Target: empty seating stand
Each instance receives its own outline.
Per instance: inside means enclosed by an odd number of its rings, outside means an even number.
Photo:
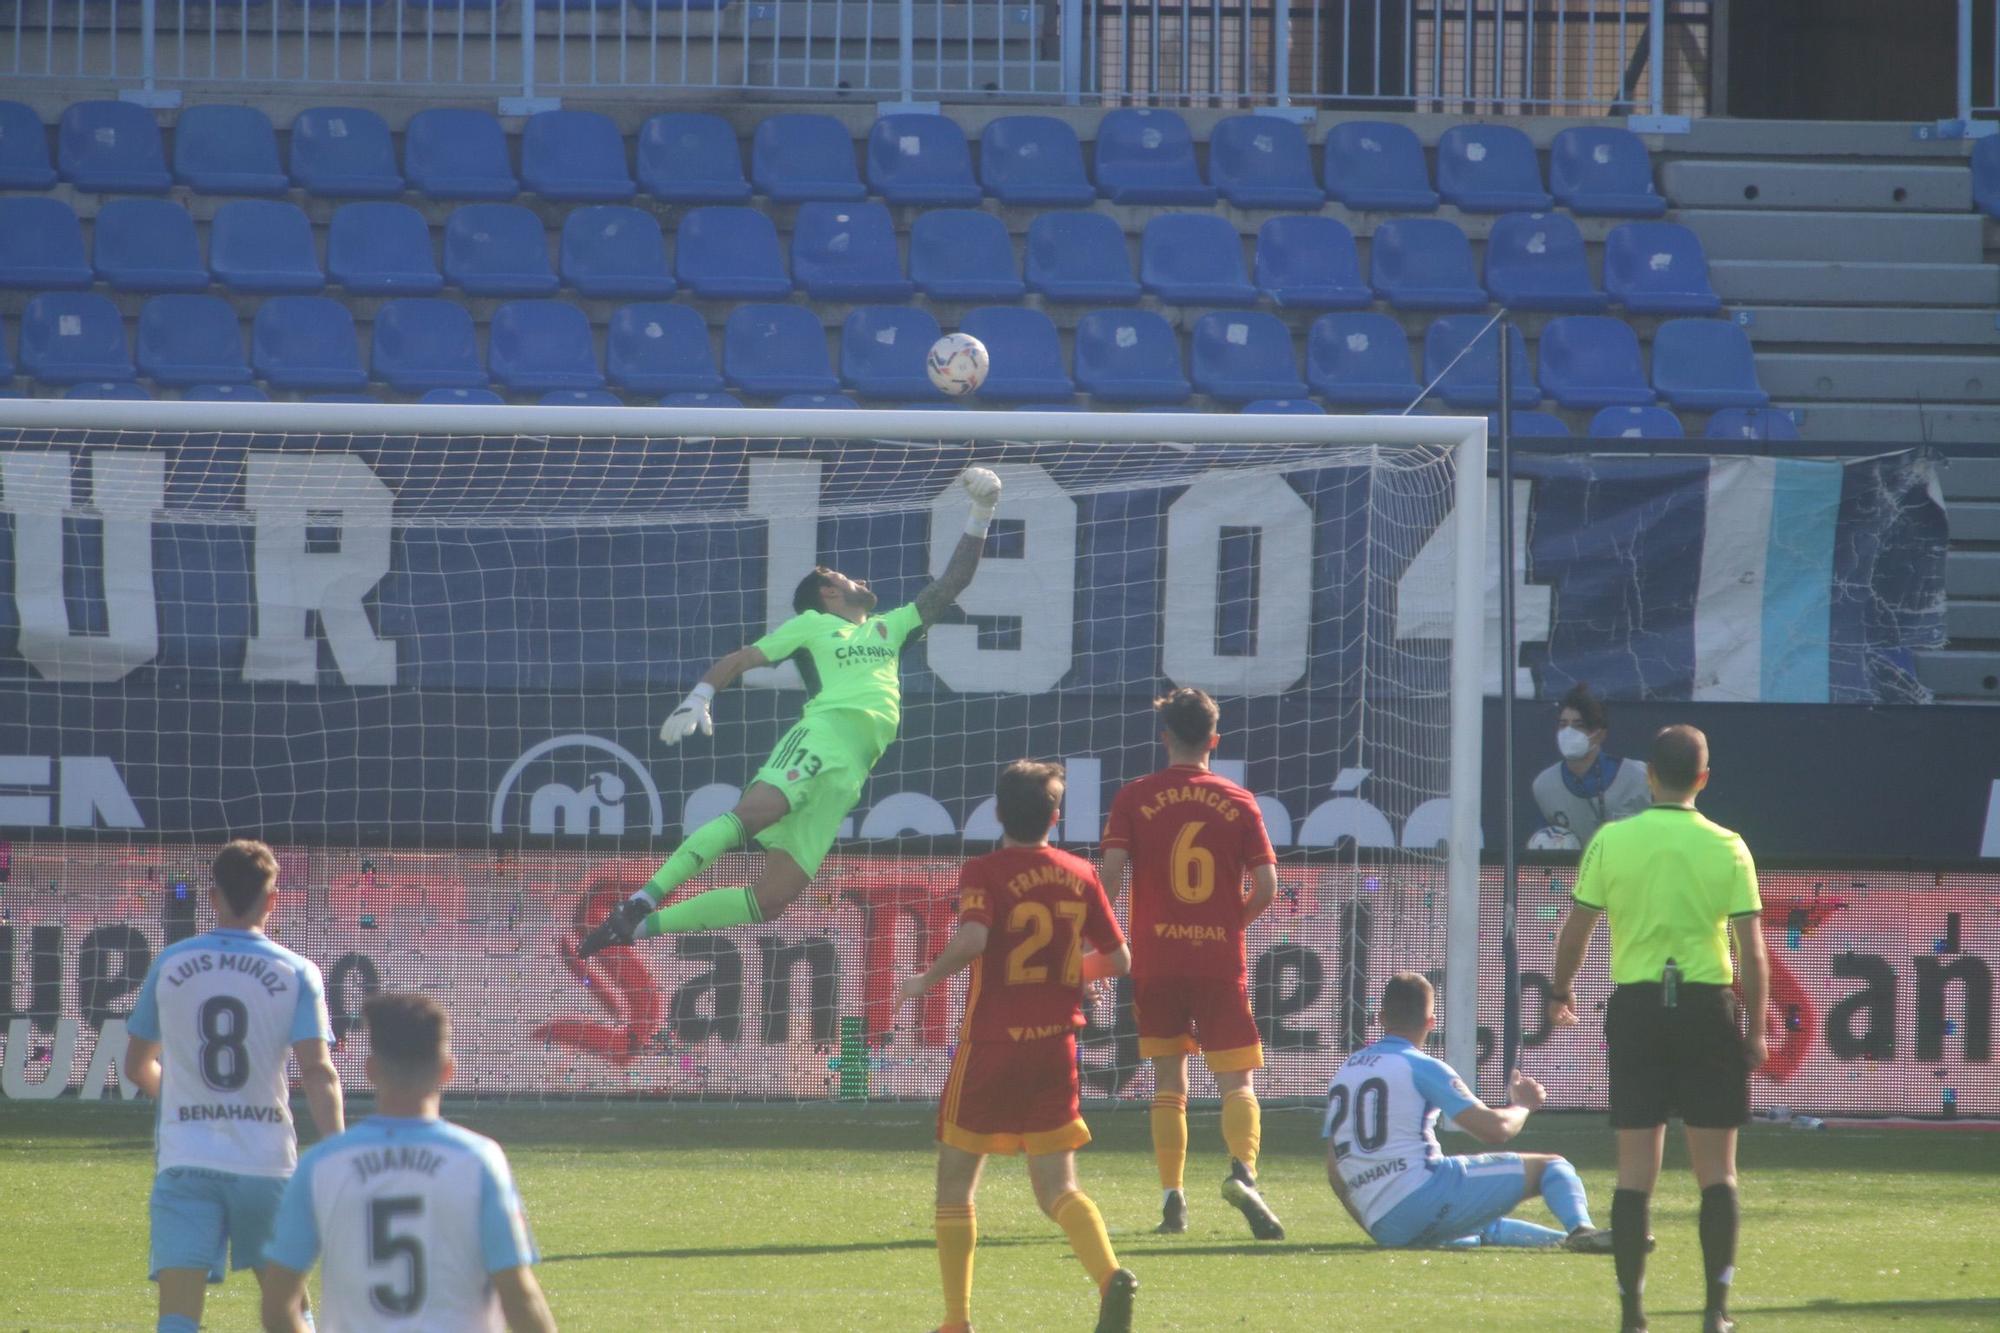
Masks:
[[[368,378],[361,362],[357,336],[351,313],[341,301],[319,296],[278,296],[263,301],[253,319],[251,359],[256,374],[274,387],[298,390],[354,390],[365,384]]]
[[[431,108],[412,115],[405,130],[404,167],[411,187],[429,198],[451,200],[512,200],[521,188],[512,165],[505,135],[497,119],[487,111],[469,108]]]
[[[1252,305],[1258,294],[1248,279],[1239,235],[1230,220],[1208,213],[1163,213],[1148,220],[1141,238],[1141,287],[1168,303],[1207,305]]]
[[[968,146],[963,130],[946,116],[929,114],[892,114],[881,116],[872,127],[865,146],[869,182],[875,192],[895,205],[968,206],[979,203],[983,193],[973,174]]]
[[[1607,307],[1607,296],[1593,282],[1582,236],[1575,223],[1560,213],[1515,213],[1496,219],[1487,242],[1485,261],[1486,286],[1495,301],[1514,309],[1594,313]]]
[[[23,374],[47,384],[66,385],[92,381],[130,381],[136,374],[119,311],[108,298],[89,292],[58,292],[39,295],[28,302],[21,317],[19,360]]]
[[[151,113],[135,104],[119,101],[87,101],[70,104],[61,117],[58,130],[58,165],[62,178],[79,190],[92,192],[163,193],[173,184],[164,157],[160,130]]]
[[[1572,434],[1561,418],[1547,412],[1535,410],[1517,410],[1511,414],[1509,428],[1513,436],[1525,438],[1569,438]],[[1489,414],[1489,431],[1496,439],[1501,427],[1499,413]]]
[[[1677,415],[1669,409],[1655,405],[1605,407],[1598,411],[1589,423],[1587,434],[1594,439],[1679,439],[1684,437],[1685,431]]]
[[[775,202],[848,201],[864,199],[866,191],[856,170],[854,144],[847,130],[829,115],[788,113],[764,117],[752,138],[752,180],[757,191]]]
[[[385,302],[373,321],[371,356],[372,377],[403,393],[420,393],[431,388],[484,387],[488,379],[480,358],[472,317],[466,308],[454,301],[433,298],[399,298]]]
[[[617,202],[631,199],[637,190],[625,158],[624,143],[614,121],[601,113],[567,109],[541,112],[528,118],[521,135],[521,181],[528,188],[550,199],[585,202]]]
[[[1479,310],[1487,304],[1487,293],[1479,283],[1468,238],[1455,224],[1444,220],[1399,218],[1381,224],[1371,238],[1371,283],[1377,295],[1396,308],[1424,310]]]
[[[992,306],[970,310],[961,322],[961,330],[979,339],[988,349],[991,367],[978,395],[985,400],[1006,402],[1050,402],[1072,398],[1076,387],[1064,362],[1060,339],[1053,323],[1043,311],[1024,307]]]
[[[1118,204],[1211,204],[1218,197],[1215,189],[1202,179],[1197,165],[1192,135],[1184,119],[1173,111],[1124,108],[1107,112],[1099,122],[1095,144],[1096,181],[1100,195]]]
[[[1096,190],[1086,175],[1080,142],[1070,125],[1053,117],[1029,115],[1003,116],[988,122],[981,133],[980,172],[985,192],[1003,204],[1049,207],[1086,206],[1096,198]]]
[[[199,192],[236,195],[275,195],[284,193],[291,184],[281,165],[275,132],[265,113],[251,106],[214,104],[189,107],[181,112],[175,126],[173,170],[176,180]]]
[[[104,201],[95,221],[93,265],[99,277],[117,290],[149,292],[201,292],[210,285],[209,271],[203,262],[192,216],[183,208],[170,200],[151,198],[116,198]]]
[[[840,373],[847,388],[868,397],[923,401],[943,397],[930,381],[925,367],[926,353],[942,334],[934,317],[924,310],[897,306],[866,306],[851,312],[842,326]]]
[[[556,291],[559,284],[549,258],[546,234],[540,219],[527,208],[509,204],[476,203],[463,205],[453,211],[445,227],[443,243],[443,269],[445,280],[472,295],[509,296],[547,295]]]
[[[1327,194],[1350,208],[1363,211],[1430,212],[1439,206],[1439,196],[1430,181],[1422,144],[1407,126],[1387,122],[1347,121],[1331,127],[1324,148],[1324,175]]]
[[[1311,157],[1303,129],[1293,122],[1271,116],[1245,115],[1225,118],[1214,126],[1209,139],[1210,174],[1214,185],[1231,204],[1244,209],[1276,209],[1317,211],[1326,197],[1313,176]]]
[[[1074,337],[1075,378],[1080,388],[1106,403],[1155,404],[1179,404],[1191,395],[1191,386],[1184,373],[1178,341],[1164,318],[1147,309],[1088,312],[1077,324]]]
[[[965,301],[1015,301],[1026,292],[1016,264],[1009,235],[1001,219],[980,209],[937,209],[920,214],[911,224],[909,235],[909,276],[918,289],[934,300]]]
[[[1289,215],[1270,218],[1260,227],[1256,244],[1255,285],[1278,306],[1291,309],[1362,309],[1371,304],[1374,295],[1362,277],[1355,238],[1345,224],[1331,217],[1311,215]]]
[[[1534,148],[1525,134],[1513,126],[1493,124],[1458,125],[1441,134],[1437,150],[1438,190],[1445,200],[1468,212],[1496,213],[1520,211],[1546,211],[1554,202],[1543,184]]]
[[[290,172],[293,183],[318,197],[385,198],[400,194],[404,187],[386,122],[374,111],[356,107],[322,107],[304,110],[293,120],[290,148]]]
[[[580,308],[554,300],[530,300],[505,303],[493,313],[489,332],[488,369],[493,381],[517,391],[582,390],[602,387],[605,378],[596,361],[589,319]]]
[[[1307,338],[1307,376],[1314,391],[1337,405],[1357,407],[1402,407],[1416,402],[1423,393],[1413,374],[1409,341],[1401,325],[1392,317],[1371,311],[1324,315],[1313,323]]]
[[[787,273],[775,226],[765,213],[752,207],[713,206],[694,209],[683,217],[675,237],[675,275],[680,285],[703,297],[739,300],[771,299],[789,295],[793,285]]]
[[[775,396],[790,393],[830,393],[840,391],[840,384],[832,369],[824,330],[817,313],[800,306],[769,304],[748,304],[735,307],[725,321],[723,336],[723,371],[728,382],[743,393]]]
[[[1656,395],[1646,382],[1637,337],[1630,325],[1616,318],[1599,316],[1572,316],[1553,320],[1544,328],[1540,342],[1540,382],[1544,391],[1568,409],[1595,409],[1611,406],[1642,406],[1654,403]]]
[[[93,271],[86,253],[80,221],[67,203],[59,199],[29,196],[0,198],[0,287],[34,290],[86,289],[93,283]]]
[[[902,270],[894,224],[885,206],[869,201],[846,203],[811,202],[798,206],[792,242],[792,274],[794,282],[816,299],[842,301],[897,301],[907,298],[915,288]]]
[[[49,157],[46,129],[33,109],[19,102],[0,100],[0,189],[46,189],[55,184],[58,174]]]
[[[421,404],[434,405],[438,404],[457,405],[504,405],[506,401],[502,395],[490,389],[482,388],[436,388],[425,391],[418,400]]]
[[[1552,193],[1563,206],[1580,215],[1656,217],[1664,213],[1667,205],[1654,186],[1650,157],[1643,142],[1632,132],[1618,127],[1574,127],[1557,133],[1550,148],[1550,183]]]
[[[1093,212],[1045,213],[1031,221],[1025,243],[1025,275],[1028,288],[1053,301],[1082,303],[1125,302],[1138,300],[1140,287],[1134,276],[1123,230],[1113,218]]]
[[[1499,324],[1490,325],[1484,315],[1458,315],[1439,318],[1427,330],[1424,346],[1425,379],[1436,384],[1435,392],[1451,407],[1490,410],[1500,405],[1499,362]],[[1512,387],[1511,402],[1516,408],[1532,408],[1542,399],[1533,378],[1525,342],[1518,326],[1505,325],[1509,339]]]
[[[249,199],[232,201],[217,208],[210,225],[210,267],[217,281],[236,293],[311,293],[323,289],[326,280],[317,255],[311,223],[297,206],[280,200]],[[360,204],[344,206],[366,208],[402,206]],[[339,234],[338,215],[336,211],[333,235]]]
[[[611,383],[636,393],[720,392],[724,382],[716,364],[705,320],[692,306],[648,302],[626,305],[613,312],[606,334],[606,368]]]
[[[753,191],[744,171],[741,152],[734,130],[721,117],[700,113],[661,113],[648,119],[639,132],[636,151],[638,183],[643,193],[666,202],[690,204],[734,204],[748,201]]]
[[[1654,388],[1676,408],[1712,409],[1764,407],[1770,399],[1758,382],[1752,349],[1745,332],[1731,321],[1708,319],[1678,319],[1664,322],[1655,333],[1652,347]]]
[[[1990,218],[2000,219],[2000,140],[1990,135],[1977,140],[1970,159],[1974,204]]]
[[[1712,314],[1721,308],[1721,300],[1712,287],[1705,254],[1696,233],[1679,224],[1662,222],[1641,222],[1618,225],[1607,236],[1604,254],[1605,285],[1610,297],[1633,313],[1693,315]]]
[[[1260,311],[1232,311],[1207,313],[1196,321],[1190,337],[1190,365],[1195,390],[1223,402],[1240,403],[1260,399],[1305,398],[1308,388],[1299,375],[1289,329],[1276,316]]]
[[[364,201],[345,203],[334,211],[328,233],[328,271],[333,280],[354,294],[420,296],[442,291],[444,280],[433,251],[430,231],[419,211],[396,201]]]
[[[1779,409],[1767,408],[1727,408],[1715,411],[1710,417],[1703,432],[1708,439],[1784,441],[1799,440],[1800,434],[1797,423],[1791,413]]]
[[[219,297],[186,294],[153,296],[141,310],[137,331],[137,365],[140,373],[160,384],[174,386],[250,382],[251,374],[236,313],[228,302]]]
[[[601,205],[573,209],[563,221],[560,243],[560,274],[562,282],[587,297],[666,297],[675,290],[662,229],[655,215],[631,206]]]

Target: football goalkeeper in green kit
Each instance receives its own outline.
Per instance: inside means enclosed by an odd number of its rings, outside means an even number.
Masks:
[[[695,829],[643,889],[618,906],[582,940],[577,953],[586,958],[610,946],[662,934],[702,932],[774,919],[796,899],[817,872],[842,822],[860,798],[864,780],[895,737],[900,716],[901,651],[951,605],[973,578],[1002,485],[995,472],[974,466],[958,478],[972,501],[968,525],[944,571],[911,603],[875,617],[876,596],[865,583],[820,566],[803,578],[793,599],[797,614],[762,638],[717,660],[660,729],[661,742],[674,746],[697,730],[712,736],[711,700],[746,671],[790,660],[797,663],[809,696],[800,721],[785,733],[732,810]],[[712,889],[657,910],[660,901],[725,855],[753,841],[767,852],[763,872],[754,885]]]

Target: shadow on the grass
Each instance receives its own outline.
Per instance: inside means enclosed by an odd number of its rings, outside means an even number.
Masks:
[[[1732,1302],[1731,1317],[1799,1314],[1816,1316],[1853,1315],[1909,1316],[1924,1315],[1975,1315],[2000,1317],[2000,1297],[1976,1298],[1852,1301],[1830,1298],[1789,1305],[1743,1305]],[[1701,1315],[1701,1310],[1686,1309],[1665,1312],[1649,1311],[1650,1315]]]

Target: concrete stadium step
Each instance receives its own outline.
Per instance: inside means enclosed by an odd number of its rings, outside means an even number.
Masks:
[[[1948,465],[1941,473],[1941,488],[1948,501],[1977,500],[2000,500],[2000,456],[1979,458],[1961,456],[1950,458]]]
[[[1767,162],[1678,159],[1664,163],[1659,177],[1666,196],[1680,208],[1853,210],[1903,213],[1944,212],[1963,214],[1972,208],[1969,171],[1962,165],[1907,162],[1885,165],[1864,165],[1834,162]]]
[[[1975,542],[2000,544],[2000,501],[1951,500],[1947,506],[1949,535],[1953,542]]]
[[[1945,578],[1947,597],[1954,598],[2000,600],[2000,551],[1972,551],[1955,549],[1947,552]]]
[[[1953,600],[1947,607],[1946,614],[1947,633],[1951,643],[2000,642],[2000,601]]]
[[[1710,260],[1711,280],[1718,294],[1731,303],[1763,302],[1806,305],[1851,306],[1874,303],[1898,306],[2000,306],[2000,267],[1982,262],[1934,263],[1759,259]]]
[[[1915,654],[1916,673],[1919,680],[1943,701],[1984,702],[2000,702],[2000,653],[1984,650],[1964,650],[1945,649],[1922,651]]]
[[[1926,443],[1991,448],[2000,437],[2000,406],[1965,404],[1871,403],[1827,403],[1781,398],[1775,405],[1794,411],[1804,439],[1837,442],[1878,441],[1889,445]]]
[[[1850,354],[1758,352],[1757,365],[1760,382],[1774,397],[1892,402],[1990,402],[2000,397],[2000,361],[1990,357],[1935,356],[1891,356]]]
[[[1696,232],[1710,256],[1727,255],[1734,259],[1803,260],[1835,260],[1916,263],[1978,263],[1984,258],[1983,221],[1975,215],[1858,213],[1690,209],[1676,213],[1676,219]]]
[[[1843,344],[1940,347],[2000,347],[2000,326],[1990,310],[1847,307],[1806,307],[1753,305],[1731,310],[1757,344]]]

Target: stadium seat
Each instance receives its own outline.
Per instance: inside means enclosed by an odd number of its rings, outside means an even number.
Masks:
[[[1498,324],[1489,327],[1487,318],[1478,314],[1440,317],[1427,330],[1424,347],[1424,370],[1426,381],[1436,384],[1433,392],[1451,407],[1491,410],[1500,406]],[[1526,347],[1519,326],[1508,325],[1508,332],[1512,362],[1512,406],[1531,409],[1540,401]]]
[[[485,387],[488,377],[481,363],[472,317],[467,309],[454,301],[436,298],[398,298],[383,303],[373,322],[370,377],[408,394],[443,387]]]
[[[546,392],[538,400],[539,406],[602,406],[623,407],[625,402],[616,394],[603,388],[588,389],[559,389]]]
[[[1586,433],[1591,439],[1681,439],[1686,435],[1678,416],[1669,409],[1655,405],[1605,407],[1596,412],[1589,423]]]
[[[1595,409],[1610,406],[1642,406],[1652,404],[1657,396],[1647,384],[1636,334],[1623,320],[1603,316],[1571,316],[1549,321],[1540,338],[1540,383],[1544,391],[1567,409]]]
[[[101,380],[128,381],[136,374],[119,311],[107,297],[84,291],[39,294],[28,302],[21,316],[19,359],[22,374],[47,384],[70,384]]]
[[[1023,296],[1026,288],[1019,274],[1006,225],[1001,219],[980,209],[940,209],[920,214],[911,224],[909,236],[909,273],[916,287],[935,300],[1015,301]]]
[[[93,265],[99,277],[116,290],[152,292],[201,292],[210,286],[209,272],[203,261],[193,219],[182,205],[162,198],[107,198],[98,211],[94,229]]]
[[[80,221],[66,201],[46,197],[0,197],[0,287],[45,290],[84,289],[94,282],[92,265],[87,256]]]
[[[840,375],[847,388],[868,397],[925,401],[944,397],[930,382],[925,366],[926,353],[942,334],[936,320],[927,310],[893,306],[867,306],[852,311],[844,322],[841,333]]]
[[[1507,124],[1467,124],[1447,129],[1440,137],[1437,150],[1437,186],[1444,200],[1470,213],[1547,212],[1554,202],[1544,186],[1533,146],[1524,132]]]
[[[151,112],[131,102],[102,100],[72,103],[63,111],[58,128],[58,165],[61,177],[82,192],[163,193],[173,184],[164,159],[160,130]]]
[[[1195,322],[1190,338],[1190,375],[1196,391],[1225,402],[1238,403],[1254,400],[1304,398],[1309,390],[1299,374],[1290,331],[1277,316],[1259,311],[1206,313]]]
[[[1485,283],[1495,302],[1520,310],[1593,312],[1605,309],[1608,298],[1593,282],[1582,236],[1574,222],[1561,213],[1515,213],[1498,218],[1493,225],[1485,251]]]
[[[521,134],[521,179],[524,186],[549,199],[590,202],[617,202],[631,199],[637,191],[626,160],[623,140],[614,121],[600,112],[562,109],[542,112],[528,117]]]
[[[174,127],[173,175],[180,183],[202,193],[241,195],[279,195],[289,190],[290,182],[282,167],[275,132],[266,114],[248,105],[210,104],[182,109]]]
[[[233,291],[252,293],[308,293],[320,291],[327,283],[315,248],[312,224],[296,205],[279,200],[238,200],[217,208],[209,229],[210,266],[218,282]],[[392,206],[365,204],[347,207],[375,208]],[[336,212],[334,232],[339,232],[339,216]],[[329,237],[330,254],[336,248]]]
[[[421,213],[409,205],[385,200],[346,203],[333,212],[327,239],[328,272],[332,279],[353,294],[418,296],[437,294],[445,283],[435,257],[430,231]]]
[[[1290,399],[1258,399],[1242,405],[1237,411],[1248,414],[1325,415],[1327,410],[1309,398]]]
[[[1183,117],[1171,110],[1120,108],[1105,113],[1099,123],[1095,143],[1095,176],[1099,194],[1115,203],[1146,204],[1211,204],[1218,198],[1215,188],[1203,181],[1197,166],[1192,135]]]
[[[724,381],[716,366],[707,325],[699,312],[688,306],[663,303],[637,303],[621,307],[613,313],[606,331],[606,369],[611,384],[637,393],[710,392],[721,390]]]
[[[1149,293],[1169,303],[1208,305],[1255,305],[1258,291],[1249,283],[1239,233],[1228,219],[1208,213],[1164,213],[1153,216],[1145,225],[1141,243],[1141,286]]]
[[[1971,156],[1972,187],[1975,205],[1990,217],[2000,220],[2000,140],[1990,135],[1976,141]]]
[[[661,396],[657,405],[661,407],[679,407],[705,409],[741,408],[745,405],[733,394],[717,391],[682,391]]]
[[[1729,408],[1716,411],[1707,421],[1704,436],[1709,439],[1727,439],[1781,441],[1799,440],[1800,434],[1797,423],[1790,411],[1766,407],[1762,408]]]
[[[1025,276],[1028,289],[1056,302],[1135,302],[1141,293],[1138,282],[1134,279],[1124,231],[1116,220],[1095,212],[1044,213],[1031,220],[1025,242]]]
[[[902,271],[894,225],[886,206],[869,200],[856,203],[808,202],[797,207],[791,243],[791,265],[794,282],[815,299],[830,301],[897,301],[907,298],[915,288]]]
[[[675,239],[675,274],[681,285],[701,297],[744,300],[780,298],[791,294],[792,283],[786,272],[775,226],[763,211],[749,207],[710,206],[692,210],[682,218]]]
[[[57,173],[50,161],[46,128],[37,113],[23,103],[12,101],[0,101],[0,189],[47,189],[57,181]]]
[[[1306,360],[1307,378],[1313,389],[1332,403],[1345,406],[1403,406],[1416,402],[1423,392],[1413,375],[1408,335],[1393,317],[1371,311],[1323,315],[1308,330]]]
[[[1692,315],[1711,314],[1719,310],[1722,302],[1711,286],[1705,254],[1697,234],[1680,224],[1665,222],[1626,223],[1610,230],[1604,252],[1605,285],[1611,298],[1633,313]]]
[[[180,396],[181,401],[203,402],[243,401],[254,402],[267,402],[271,400],[264,390],[253,384],[207,384],[190,386],[184,389]]]
[[[1651,163],[1645,144],[1634,133],[1619,127],[1573,127],[1556,134],[1550,152],[1550,186],[1557,201],[1576,214],[1641,217],[1657,217],[1666,211],[1666,202],[1654,188]]]
[[[498,296],[547,295],[557,290],[559,283],[550,261],[546,234],[540,218],[526,207],[510,204],[474,203],[455,208],[445,226],[443,244],[443,273],[446,280],[471,295]]]
[[[64,395],[65,399],[148,401],[154,397],[148,388],[134,381],[113,381],[94,380],[74,384]]]
[[[655,215],[630,206],[600,205],[574,209],[564,220],[560,242],[561,281],[583,295],[593,297],[666,297],[677,287],[670,271],[665,239]]]
[[[1488,304],[1487,294],[1479,282],[1468,239],[1454,223],[1437,219],[1398,219],[1382,223],[1371,238],[1371,285],[1378,296],[1396,308],[1423,310],[1479,310]]]
[[[638,183],[645,194],[666,202],[690,204],[726,204],[746,202],[752,195],[734,128],[717,115],[678,112],[653,115],[640,128],[636,149]]]
[[[292,122],[290,169],[293,182],[318,197],[390,198],[403,192],[404,182],[398,171],[389,129],[379,114],[368,109],[354,107],[322,107],[301,112]]]
[[[1570,430],[1561,418],[1547,412],[1534,410],[1517,410],[1512,415],[1511,427],[1513,436],[1525,438],[1567,438],[1571,436]],[[1489,415],[1489,431],[1496,439],[1500,426],[1499,415],[1495,413]]]
[[[253,378],[246,359],[241,328],[234,308],[223,298],[205,295],[163,295],[150,298],[141,309],[137,327],[137,365],[139,373],[163,385],[186,386],[198,384],[247,383]]]
[[[1255,259],[1255,285],[1283,309],[1362,309],[1372,303],[1373,293],[1361,276],[1356,243],[1352,232],[1337,219],[1312,215],[1286,215],[1267,219],[1259,229]]]
[[[9,341],[7,333],[7,321],[0,317],[0,386],[4,386],[15,377],[16,369],[10,357]]]
[[[1065,362],[1059,335],[1049,316],[1040,310],[1022,307],[988,306],[967,311],[960,324],[960,331],[979,339],[989,350],[989,373],[977,396],[984,400],[1004,402],[1049,401],[1072,398],[1076,390]]]
[[[1422,145],[1413,131],[1403,125],[1389,122],[1349,121],[1331,126],[1324,147],[1325,193],[1352,209],[1366,211],[1407,212],[1432,212],[1439,206],[1439,195],[1432,187]]]
[[[306,395],[303,400],[310,403],[333,404],[379,404],[382,400],[374,395],[362,392],[320,392]]]
[[[771,304],[738,305],[727,317],[723,337],[723,367],[726,380],[741,392],[760,395],[839,392],[841,386],[831,367],[825,331],[816,312],[799,306]]]
[[[257,376],[276,388],[299,390],[348,390],[360,388],[367,381],[352,315],[341,301],[319,296],[280,296],[265,300],[258,309],[252,323],[251,360]]]
[[[866,191],[856,170],[854,144],[849,132],[831,116],[803,113],[768,115],[758,125],[752,140],[752,179],[756,190],[775,202],[850,201],[864,199]]]
[[[495,116],[484,110],[469,108],[431,108],[415,113],[406,125],[403,162],[410,187],[431,198],[454,200],[510,200],[520,193],[504,132]]]
[[[873,192],[894,204],[936,206],[970,206],[978,203],[983,195],[974,175],[964,132],[956,122],[942,115],[898,113],[880,116],[871,129],[865,147],[868,180]]]
[[[551,299],[507,302],[494,311],[489,327],[488,370],[493,381],[516,392],[599,388],[606,380],[596,361],[590,321],[579,307]]]
[[[1018,115],[994,118],[981,131],[980,175],[986,193],[1004,204],[1051,207],[1090,205],[1097,193],[1086,175],[1081,146],[1074,130],[1063,121],[1048,116]]]
[[[1264,115],[1240,115],[1222,119],[1212,127],[1209,143],[1210,176],[1224,198],[1239,208],[1318,211],[1326,196],[1313,177],[1311,158],[1304,130],[1294,122]]]
[[[1161,315],[1145,310],[1098,310],[1082,316],[1074,333],[1075,378],[1082,390],[1107,403],[1182,403],[1191,394],[1191,385],[1184,375],[1179,344],[1172,329]]]
[[[834,393],[821,393],[807,394],[787,394],[779,400],[776,406],[782,409],[845,410],[858,408],[859,404],[846,394]]]
[[[1653,386],[1675,408],[1711,409],[1764,407],[1770,398],[1758,382],[1754,356],[1747,334],[1733,322],[1716,319],[1679,319],[1666,321],[1656,330],[1652,344]]]
[[[418,400],[422,404],[487,405],[504,405],[507,400],[500,394],[488,388],[438,388],[425,391]]]

